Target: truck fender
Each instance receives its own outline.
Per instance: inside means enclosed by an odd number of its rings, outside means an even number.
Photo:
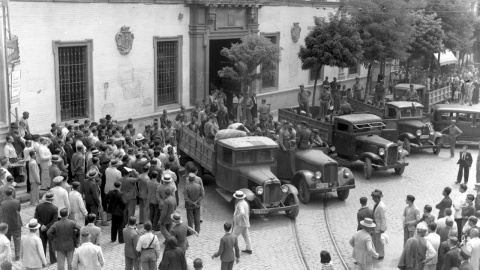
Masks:
[[[442,138],[442,134],[440,132],[436,131],[435,131],[433,135],[433,139],[432,142],[435,143],[436,139],[439,138],[441,139]]]
[[[350,169],[345,167],[338,167],[338,182],[339,186],[352,185],[356,184],[355,183],[354,176]]]
[[[252,190],[245,188],[239,190],[243,191],[246,196],[245,200],[246,199],[248,201],[254,201],[256,197],[256,196],[253,192]]]
[[[373,162],[380,161],[382,161],[382,158],[376,154],[375,154],[371,152],[365,152],[361,154],[360,154],[358,158],[360,160],[364,162],[366,157],[370,158]]]
[[[416,139],[416,138],[413,134],[406,132],[401,134],[400,134],[398,138],[398,140],[402,141],[402,143],[404,139],[407,138],[411,141]]]
[[[293,195],[298,196],[298,189],[294,186],[291,184],[286,184],[283,186],[287,186],[289,189],[290,190],[286,193],[283,193],[282,191],[282,200],[281,198],[282,203],[284,202],[287,197],[291,194],[295,194]]]
[[[296,187],[298,187],[301,180],[304,179],[309,186],[314,183],[311,180],[314,175],[313,172],[306,170],[301,170],[297,172],[296,172],[292,178],[290,182],[290,184]]]

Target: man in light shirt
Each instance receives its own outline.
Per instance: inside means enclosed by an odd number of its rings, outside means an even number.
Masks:
[[[0,223],[0,266],[3,262],[7,261],[11,261],[12,254],[10,241],[6,236],[7,231],[8,233],[8,225],[5,223]]]
[[[81,241],[82,243],[74,252],[72,263],[72,270],[101,270],[104,265],[104,259],[101,247],[92,243],[90,240],[91,236],[89,231],[90,230],[86,229],[81,232]]]
[[[23,116],[20,118],[19,123],[19,133],[21,137],[23,137],[27,134],[30,134],[30,129],[28,121],[29,116],[29,112],[23,112]]]
[[[106,195],[110,191],[114,189],[114,183],[122,179],[121,173],[117,168],[119,162],[116,158],[110,162],[110,166],[105,171],[106,182],[104,191]]]
[[[140,258],[141,268],[144,270],[155,270],[157,267],[157,261],[160,255],[160,243],[156,235],[152,234],[152,225],[150,221],[146,221],[144,225],[144,229],[146,230],[146,233],[139,237],[136,248],[137,252],[141,252]]]
[[[407,205],[404,211],[403,215],[404,237],[404,246],[405,244],[409,238],[413,237],[416,230],[416,226],[420,220],[421,216],[420,215],[420,210],[414,205],[415,197],[412,195],[407,195],[406,202]]]
[[[444,217],[440,218],[436,221],[437,226],[437,230],[444,228],[446,225],[446,220],[447,218],[451,218],[452,212],[451,208],[448,208],[444,210]],[[456,222],[454,222],[452,227],[452,231],[458,232],[458,226]]]
[[[46,266],[47,262],[45,256],[44,251],[40,237],[37,235],[37,231],[41,226],[36,219],[32,219],[26,226],[29,230],[28,234],[22,236],[21,241],[21,255],[20,255],[24,269],[41,269]]]
[[[463,220],[462,215],[462,205],[464,205],[466,201],[467,192],[467,185],[463,184],[460,184],[459,191],[460,191],[460,195],[454,200],[453,205],[455,210],[454,219],[455,222],[457,226],[457,228],[461,228]],[[461,239],[462,230],[457,230],[458,234],[457,239]]]

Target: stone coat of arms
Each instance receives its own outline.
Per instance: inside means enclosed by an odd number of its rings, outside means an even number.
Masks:
[[[294,24],[292,28],[291,29],[292,42],[297,43],[300,37],[301,29],[298,22],[294,22]]]
[[[117,46],[117,48],[122,55],[127,55],[130,51],[132,48],[134,38],[134,34],[129,31],[130,27],[124,26],[122,26],[120,32],[116,34],[115,38]]]

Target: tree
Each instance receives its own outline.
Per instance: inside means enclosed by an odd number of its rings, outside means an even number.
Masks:
[[[363,64],[368,67],[367,84],[367,89],[369,89],[371,78],[371,68],[373,63],[380,63],[390,59],[396,59],[405,60],[409,56],[408,51],[413,38],[412,35],[414,30],[412,16],[410,10],[418,7],[416,1],[390,0],[356,0],[350,2],[349,12],[358,30],[363,41]]]
[[[312,106],[314,106],[317,81],[319,76],[320,70],[325,66],[334,66],[344,68],[359,63],[362,56],[362,41],[358,32],[355,27],[350,24],[346,19],[338,19],[335,17],[330,17],[329,23],[315,18],[315,26],[310,32],[305,39],[305,46],[301,46],[298,55],[301,60],[303,70],[312,69],[315,71],[315,79],[313,91]]]
[[[220,54],[229,59],[233,66],[225,67],[218,71],[218,77],[227,78],[240,83],[245,103],[248,96],[248,87],[251,86],[254,81],[263,77],[268,79],[275,77],[276,68],[280,60],[281,48],[277,45],[272,43],[269,39],[259,35],[251,35],[253,34],[242,37],[241,43],[232,44],[231,48],[223,48]],[[246,115],[247,106],[243,106],[243,114]],[[257,72],[260,65],[260,73]]]

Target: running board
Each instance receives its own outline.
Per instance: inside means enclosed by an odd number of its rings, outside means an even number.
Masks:
[[[216,190],[227,202],[231,202],[233,199],[233,197],[231,193],[225,190],[220,188],[216,188]]]

